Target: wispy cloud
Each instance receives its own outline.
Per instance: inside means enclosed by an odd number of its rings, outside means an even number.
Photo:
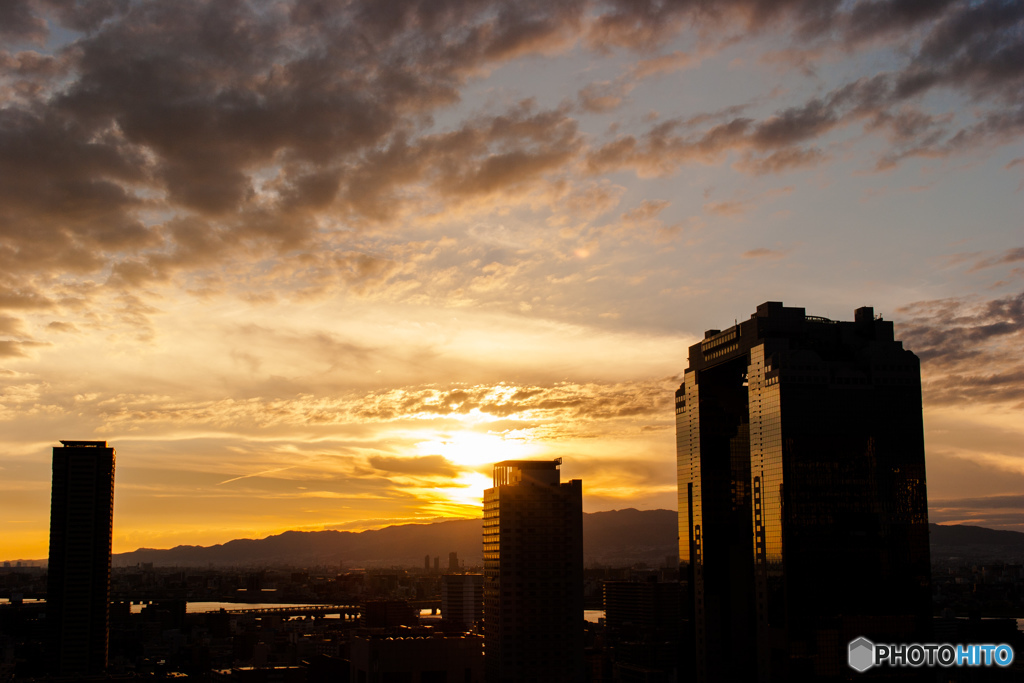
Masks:
[[[220,482],[216,484],[218,486],[249,478],[254,477],[261,477],[266,475],[294,469],[295,466],[290,466],[286,467],[276,468],[231,478]]]

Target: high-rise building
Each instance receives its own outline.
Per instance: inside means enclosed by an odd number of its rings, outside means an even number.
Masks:
[[[645,581],[604,581],[603,585],[606,628],[604,635],[604,645],[611,658],[611,679],[615,681],[642,681],[656,683],[688,680],[678,675],[679,664],[680,598],[681,587],[678,582],[657,582],[654,576]]]
[[[856,309],[853,323],[806,315],[804,310],[768,301],[751,318],[725,330],[709,330],[702,341],[689,348],[689,364],[676,397],[680,565],[698,680],[805,680],[845,676],[848,642],[861,635],[880,642],[918,642],[926,636],[930,617],[930,567],[919,359],[894,339],[893,324],[874,315],[871,307]]]
[[[493,486],[484,493],[484,603],[483,626],[487,683],[519,683],[524,681],[572,683],[583,679],[582,481],[576,480],[560,484],[559,459],[552,461],[504,461],[494,465]]]
[[[443,578],[441,589],[441,612],[445,620],[460,624],[467,629],[482,619],[483,607],[483,574],[462,573],[464,574],[446,574]]]
[[[51,636],[53,666],[60,675],[101,673],[107,666],[109,627],[109,603],[115,451],[103,441],[62,441],[62,447],[53,447],[50,535],[46,613]]]

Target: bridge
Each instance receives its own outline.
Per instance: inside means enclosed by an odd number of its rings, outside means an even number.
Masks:
[[[344,618],[355,618],[362,614],[362,605],[293,605],[292,606],[251,608],[241,607],[234,609],[215,609],[204,613],[214,613],[223,611],[228,614],[259,616],[271,616],[292,617],[299,616],[322,617],[336,614]],[[440,599],[429,599],[408,601],[409,605],[417,610],[430,609],[433,615],[440,611],[441,605]]]
[[[360,605],[295,605],[284,607],[242,608],[234,609],[217,609],[204,612],[208,614],[222,612],[235,615],[272,616],[293,617],[298,616],[323,617],[336,614],[344,618],[356,618],[361,612]]]

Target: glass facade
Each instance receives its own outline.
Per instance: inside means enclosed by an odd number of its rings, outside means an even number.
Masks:
[[[787,680],[845,676],[845,644],[860,635],[886,642],[907,642],[924,637],[930,620],[927,504],[918,358],[893,339],[892,323],[875,318],[871,309],[857,309],[854,322],[835,322],[772,302],[761,305],[751,319],[723,332],[711,331],[702,343],[690,347],[690,363],[677,396],[677,448],[682,576],[691,597],[697,679]],[[742,651],[758,653],[750,671],[730,660]]]
[[[570,682],[583,680],[583,612],[582,481],[559,482],[558,461],[508,461],[494,465],[495,486],[484,493],[484,546],[483,623],[486,677],[491,683],[527,681]]]

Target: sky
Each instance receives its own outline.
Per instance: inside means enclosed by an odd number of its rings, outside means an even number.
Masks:
[[[709,329],[730,326],[770,299],[843,321],[871,305],[921,359],[931,522],[1024,529],[1024,3],[992,0],[336,0],[5,0],[0,12],[0,560],[47,557],[51,449],[62,439],[108,441],[117,451],[113,551],[257,538],[287,530],[360,529],[478,515],[494,461],[563,457],[562,477],[583,479],[585,510],[675,508],[674,392],[685,370],[687,348]]]

